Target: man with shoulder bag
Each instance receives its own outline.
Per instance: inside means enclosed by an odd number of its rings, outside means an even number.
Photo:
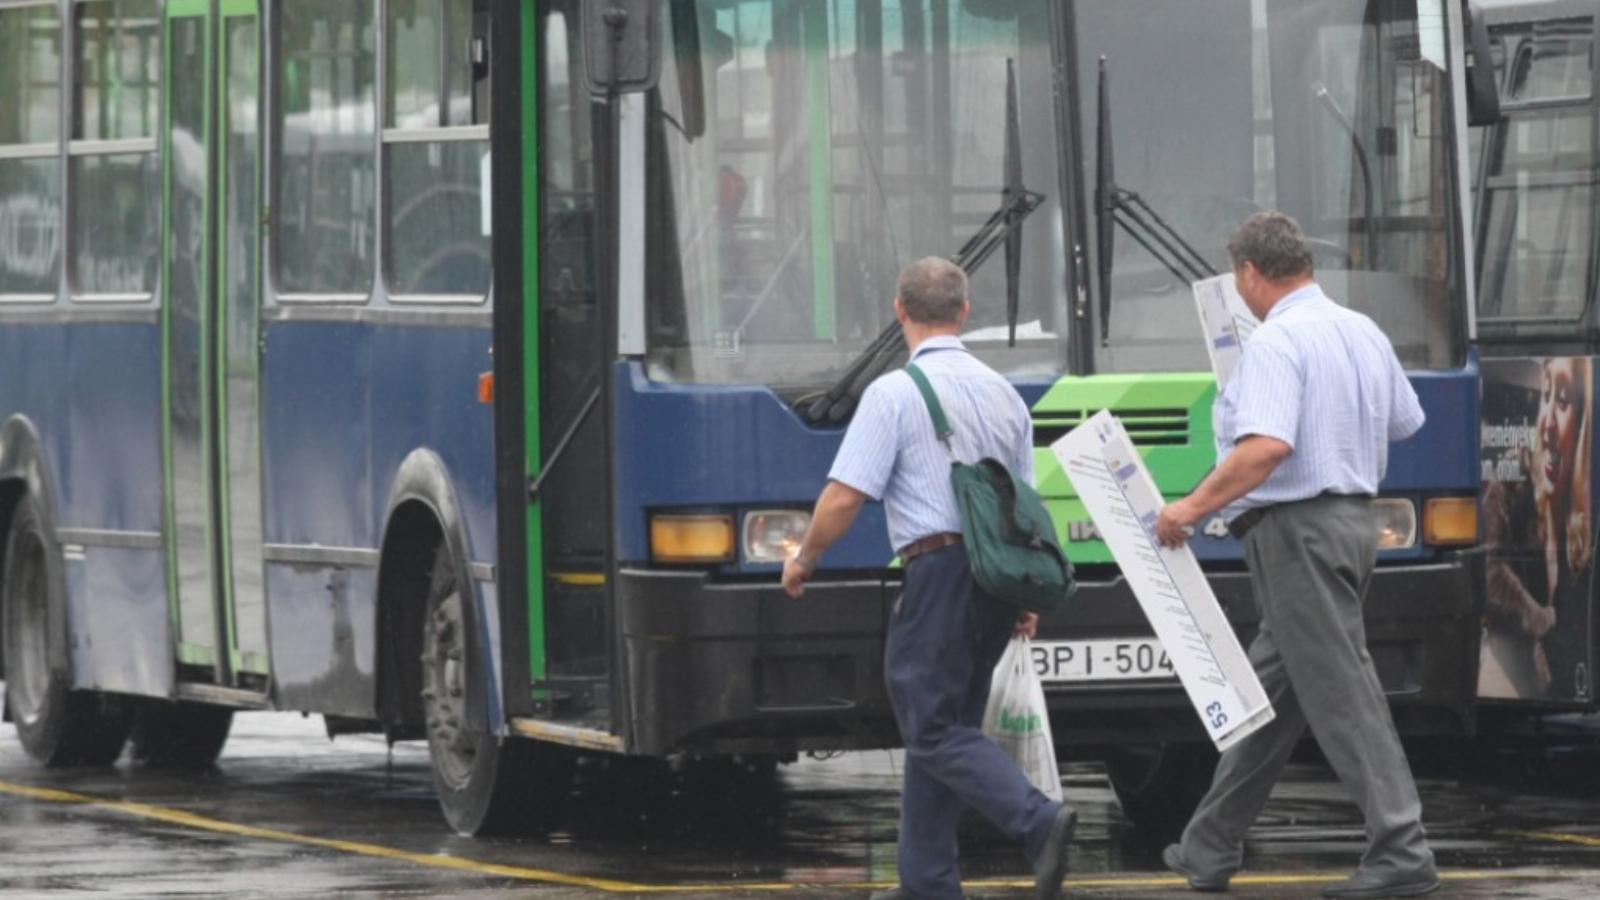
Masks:
[[[1034,870],[1037,899],[1059,898],[1076,817],[1069,807],[1046,798],[980,729],[995,665],[1013,634],[1034,634],[1038,611],[1047,611],[1071,595],[1071,574],[1047,515],[1033,490],[1033,434],[1028,408],[1008,381],[968,353],[958,336],[970,314],[966,273],[946,259],[926,258],[908,266],[900,275],[895,311],[913,358],[907,370],[887,374],[868,387],[846,435],[799,550],[785,565],[782,584],[790,595],[800,599],[824,552],[845,535],[868,498],[883,501],[891,540],[905,566],[903,592],[892,610],[885,653],[886,683],[906,752],[898,854],[900,887],[873,895],[875,900],[961,900],[957,829],[962,807],[972,807],[1023,846]]]

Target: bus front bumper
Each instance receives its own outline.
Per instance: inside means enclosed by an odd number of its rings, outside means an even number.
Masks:
[[[722,583],[696,572],[623,569],[617,580],[616,604],[622,642],[621,715],[627,752],[781,753],[889,747],[899,743],[883,679],[883,644],[889,606],[898,592],[898,582],[878,578],[811,582],[800,601],[786,596],[775,575],[769,582]]]
[[[702,573],[623,569],[617,581],[617,611],[622,636],[621,709],[625,748],[630,753],[793,753],[897,746],[898,737],[883,681],[883,641],[890,607],[900,587],[897,581],[870,579],[812,582],[801,600],[792,600],[773,582],[718,583]],[[1480,553],[1459,553],[1428,564],[1388,565],[1374,571],[1365,606],[1368,647],[1402,734],[1465,734],[1473,729],[1483,560]],[[1096,757],[1107,747],[1151,742],[1206,739],[1189,701],[1176,681],[1050,684],[1046,691],[1059,754]],[[1153,634],[1126,581],[1115,576],[1101,582],[1085,571],[1073,602],[1041,623],[1039,641],[1149,637]],[[1245,646],[1253,639],[1260,621],[1245,570],[1208,572],[1213,589]]]
[[[1401,733],[1409,735],[1470,733],[1473,728],[1478,659],[1479,607],[1484,574],[1481,552],[1448,554],[1434,563],[1385,565],[1374,571],[1364,607],[1368,649]],[[1197,716],[1176,680],[1050,684],[1046,691],[1060,752],[1096,758],[1104,747],[1164,741],[1206,740]],[[1068,609],[1041,624],[1039,641],[1144,638],[1153,634],[1126,581],[1118,575],[1097,583],[1090,573],[1080,572],[1080,589]],[[1260,622],[1247,571],[1208,572],[1208,579],[1244,647],[1254,638]]]

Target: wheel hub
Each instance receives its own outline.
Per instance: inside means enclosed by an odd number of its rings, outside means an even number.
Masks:
[[[430,748],[437,772],[450,788],[459,788],[468,781],[476,756],[477,737],[465,724],[466,638],[462,593],[452,584],[435,597],[428,614],[424,632],[422,697]]]

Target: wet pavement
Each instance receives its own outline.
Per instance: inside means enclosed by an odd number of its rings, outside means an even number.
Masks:
[[[0,899],[100,897],[323,897],[600,898],[610,896],[857,898],[894,880],[898,756],[884,751],[783,766],[776,782],[672,781],[635,767],[589,766],[580,775],[554,830],[524,839],[464,839],[448,833],[434,801],[424,745],[386,746],[378,737],[348,736],[328,742],[319,717],[241,712],[219,766],[203,775],[140,770],[125,760],[114,769],[45,771],[27,761],[9,726],[0,727]],[[1447,881],[1439,896],[1467,898],[1600,898],[1600,755],[1589,752],[1503,759],[1471,778],[1426,774],[1419,778],[1429,831]],[[1236,897],[1315,897],[1324,884],[1349,874],[1363,846],[1359,817],[1328,772],[1309,762],[1295,766],[1251,835],[1246,871],[1233,886]],[[1122,819],[1100,768],[1085,764],[1066,767],[1067,797],[1081,811],[1068,897],[1192,897]],[[984,826],[974,825],[964,839],[963,869],[971,897],[1031,897],[1021,855]]]

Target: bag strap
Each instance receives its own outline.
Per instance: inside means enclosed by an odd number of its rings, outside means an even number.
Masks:
[[[908,363],[905,370],[917,386],[929,411],[937,439],[943,444],[953,460],[954,455],[950,440],[952,432],[939,399],[925,373],[914,363]]]

